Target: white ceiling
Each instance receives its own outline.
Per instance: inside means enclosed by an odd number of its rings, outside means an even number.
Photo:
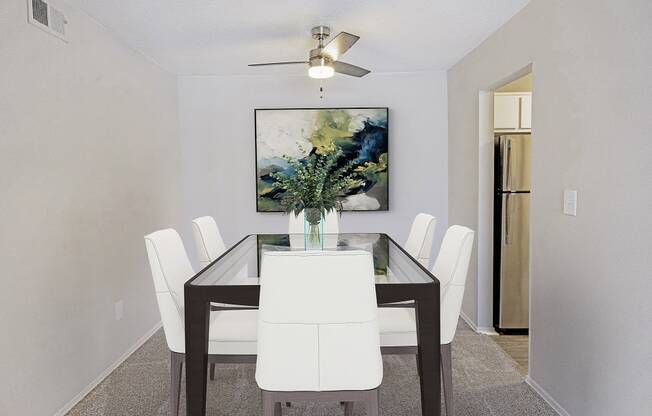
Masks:
[[[341,60],[379,72],[407,72],[449,68],[519,11],[530,0],[230,0],[66,0],[71,4],[79,7],[104,25],[127,44],[155,61],[168,71],[182,75],[218,75],[275,73],[279,68],[248,68],[247,63],[306,59],[309,49],[315,45],[309,33],[312,26],[323,24],[331,26],[333,32],[346,31],[362,36],[358,43]],[[281,67],[282,72],[305,73],[305,67]]]

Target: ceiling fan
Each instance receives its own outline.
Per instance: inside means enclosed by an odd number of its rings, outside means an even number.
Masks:
[[[312,37],[318,41],[317,48],[310,50],[308,61],[300,61],[278,62],[248,64],[252,67],[278,65],[309,64],[308,75],[313,78],[323,79],[332,77],[335,72],[347,75],[358,77],[364,76],[371,71],[354,65],[339,61],[339,58],[347,51],[358,41],[360,37],[346,32],[341,32],[325,45],[323,41],[330,36],[330,28],[326,26],[318,26],[311,29]]]

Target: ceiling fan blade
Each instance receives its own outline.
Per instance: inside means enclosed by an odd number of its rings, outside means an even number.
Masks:
[[[327,54],[334,62],[357,42],[360,38],[359,36],[355,35],[345,32],[341,32],[331,40],[328,44],[323,47],[322,53]]]
[[[332,63],[333,69],[334,67],[335,72],[347,75],[358,77],[362,77],[366,75],[372,71],[354,65],[339,61],[337,61]]]
[[[306,64],[309,62],[305,61],[287,61],[285,62],[279,62],[263,63],[259,63],[249,64],[247,65],[251,67],[264,66],[281,65],[302,64]]]

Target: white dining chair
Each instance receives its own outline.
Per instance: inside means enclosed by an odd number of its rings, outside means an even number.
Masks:
[[[197,251],[198,260],[201,268],[205,267],[215,260],[225,252],[226,248],[217,224],[213,217],[209,216],[195,218],[192,222],[192,227],[195,244]]]
[[[454,338],[460,314],[466,279],[473,245],[474,231],[466,227],[454,225],[446,231],[439,253],[432,269],[432,274],[440,281],[440,351],[446,412],[447,416],[453,416],[453,394],[451,344]],[[413,308],[379,307],[379,318],[382,350],[386,354],[403,353],[417,354],[417,343],[416,322]]]
[[[198,261],[202,269],[210,264],[226,252],[226,247],[221,236],[218,226],[212,216],[205,216],[194,219],[192,223],[193,234],[197,251]],[[237,273],[239,279],[247,281],[249,277],[249,271],[246,264]],[[237,305],[229,305],[221,303],[212,303],[213,306],[225,307],[225,306],[237,308]]]
[[[180,237],[176,231],[171,229],[164,229],[145,236],[145,243],[167,345],[171,353],[170,386],[170,414],[174,416],[178,415],[180,387],[183,365],[185,361],[184,298],[184,283],[194,275],[193,270]],[[210,312],[208,359],[209,363],[232,362],[254,362],[256,357],[257,311],[252,310],[228,311]]]
[[[196,247],[198,260],[201,269],[207,266],[221,256],[226,250],[219,228],[213,217],[209,216],[204,216],[193,219],[192,223],[193,235]],[[212,310],[246,309],[250,307],[239,305],[232,305],[221,303],[211,302]],[[248,275],[248,269],[245,265],[238,273],[240,277],[246,279]],[[215,363],[210,363],[210,379],[213,380],[215,371]]]
[[[437,221],[435,217],[431,215],[423,213],[419,213],[413,221],[408,238],[404,246],[405,250],[425,267],[429,267],[430,263],[430,259],[434,237],[434,233]]]
[[[304,401],[345,402],[345,415],[352,416],[353,402],[362,401],[366,403],[368,415],[378,416],[378,388],[382,381],[383,369],[380,351],[373,263],[371,252],[355,250],[349,251],[291,252],[265,252],[261,261],[260,296],[258,334],[258,354],[255,377],[263,395],[263,416],[281,416],[281,402]]]
[[[339,233],[339,213],[335,210],[330,210],[326,215],[324,221],[324,234],[335,234]],[[301,211],[297,216],[293,213],[288,214],[289,220],[289,234],[304,234],[304,211]]]

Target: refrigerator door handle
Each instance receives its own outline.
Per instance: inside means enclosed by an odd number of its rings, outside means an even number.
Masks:
[[[506,190],[511,190],[511,166],[512,162],[511,159],[512,147],[512,143],[509,137],[506,137],[506,146],[507,148],[505,162],[506,166],[505,181]]]
[[[511,226],[510,205],[510,194],[506,194],[505,199],[505,245],[511,245],[512,241],[510,231]]]

